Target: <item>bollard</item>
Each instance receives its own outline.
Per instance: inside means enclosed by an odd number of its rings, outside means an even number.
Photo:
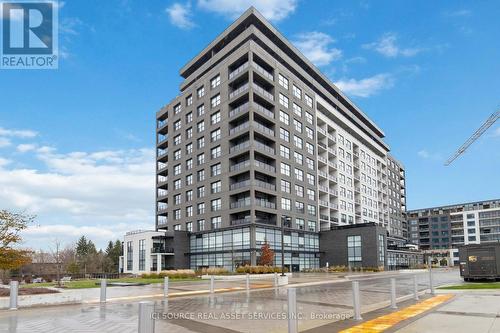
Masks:
[[[138,333],[154,333],[155,329],[154,316],[154,303],[150,301],[140,301],[139,304],[139,310],[138,329]]]
[[[210,293],[214,293],[214,277],[212,274],[210,281]]]
[[[274,287],[277,287],[278,285],[278,275],[276,271],[274,274]]]
[[[391,304],[390,308],[393,309],[397,309],[396,298],[396,280],[395,278],[391,278],[390,280],[391,284]]]
[[[106,279],[101,279],[100,297],[100,301],[101,303],[105,303],[106,301],[106,290],[107,284]]]
[[[288,333],[298,333],[298,317],[297,310],[296,293],[296,289],[294,288],[289,288],[288,291]]]
[[[164,297],[166,298],[168,297],[169,281],[169,277],[167,276],[168,277],[164,277]]]
[[[250,288],[250,276],[247,272],[246,277],[246,290],[249,290]]]
[[[418,282],[417,277],[418,279],[417,275],[414,275],[413,281],[414,287],[414,300],[419,300],[418,289]]]
[[[429,270],[429,277],[430,291],[431,295],[434,295],[435,294],[433,280],[432,267],[430,267]]]
[[[360,298],[359,285],[359,281],[354,281],[352,282],[353,300],[354,316],[354,320],[362,320],[360,306]]]
[[[13,279],[10,283],[10,304],[9,309],[12,310],[17,310],[18,306],[18,290],[19,282],[17,281],[13,281]]]

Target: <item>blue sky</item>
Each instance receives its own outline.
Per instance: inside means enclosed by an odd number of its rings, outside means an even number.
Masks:
[[[392,152],[407,168],[408,208],[416,208],[500,197],[500,124],[495,125],[460,158],[447,168],[442,164],[500,105],[500,26],[498,1],[366,1],[246,0],[138,1],[116,0],[100,1],[64,1],[60,5],[60,62],[58,70],[0,71],[0,207],[37,213],[37,224],[26,233],[26,247],[46,247],[57,238],[68,244],[84,233],[101,245],[110,238],[118,238],[125,230],[154,227],[154,113],[177,94],[180,80],[178,70],[223,30],[252,3],[385,131]]]

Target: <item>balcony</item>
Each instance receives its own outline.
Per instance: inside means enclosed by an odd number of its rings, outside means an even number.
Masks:
[[[248,129],[250,127],[250,123],[251,122],[247,121],[231,129],[230,128],[229,134],[232,135],[238,132]]]
[[[272,137],[274,137],[275,133],[274,130],[270,129],[267,127],[259,123],[254,121],[253,124],[254,128],[259,131],[263,133],[264,134],[268,135]]]
[[[328,201],[323,200],[319,200],[319,204],[322,206],[327,207],[329,207]]]
[[[251,219],[250,217],[246,217],[242,219],[238,219],[232,220],[230,222],[231,225],[238,225],[247,224],[251,223]]]
[[[255,203],[256,205],[264,208],[275,209],[276,207],[275,203],[268,201],[264,199],[255,199]]]
[[[269,154],[274,155],[275,153],[275,149],[257,141],[256,142],[255,140],[254,145],[256,149],[260,149],[268,153]]]
[[[328,179],[333,182],[336,183],[338,182],[338,178],[334,176],[328,176]]]
[[[253,103],[253,106],[255,109],[257,111],[272,119],[274,119],[274,113],[270,110],[264,107],[257,103]]]
[[[324,136],[326,136],[326,132],[323,128],[319,127],[317,128],[317,132],[323,135]]]
[[[256,69],[255,70],[266,78],[270,80],[270,81],[274,81],[274,78],[272,74],[266,70],[261,66],[254,62],[252,62],[252,67]]]
[[[330,208],[336,210],[338,210],[338,205],[335,203],[330,202],[329,205]]]
[[[251,180],[246,180],[244,181],[238,182],[230,185],[230,190],[236,190],[241,188],[250,186],[251,184]]]
[[[230,148],[230,153],[239,152],[237,151],[242,151],[249,148],[250,147],[250,143],[249,141],[245,141]]]
[[[234,117],[234,116],[245,112],[249,110],[249,106],[250,106],[249,102],[247,102],[243,104],[234,109],[229,112],[229,117]]]
[[[269,99],[274,102],[274,96],[263,88],[258,85],[259,84],[253,83],[252,86],[255,91],[264,97],[268,99]]]
[[[262,181],[258,180],[255,180],[253,184],[257,187],[259,187],[265,189],[275,191],[276,189],[276,185]]]
[[[323,171],[318,170],[318,175],[326,179],[327,177],[328,179],[327,173]]]
[[[236,96],[245,91],[248,90],[250,84],[246,83],[244,84],[233,91],[229,94],[229,99],[231,99],[235,96]]]
[[[322,185],[318,185],[319,190],[324,192],[326,193],[330,192],[329,191],[328,187]]]
[[[244,169],[250,166],[250,160],[247,160],[230,166],[230,172],[237,171]]]
[[[167,253],[174,253],[174,248],[166,247],[162,246],[160,247],[155,247],[151,248],[151,252],[152,254]]]
[[[318,161],[323,162],[321,163],[327,164],[327,160],[326,158],[322,156],[318,156],[317,159],[318,157]]]
[[[250,197],[246,197],[248,198],[241,199],[235,202],[230,203],[230,208],[233,209],[245,207],[251,206],[251,199]]]
[[[230,72],[229,76],[229,80],[233,79],[234,78],[247,69],[249,65],[249,63],[248,61],[246,62],[231,72]]]
[[[326,144],[322,143],[323,142],[318,142],[318,146],[324,149],[325,151],[327,148]]]
[[[256,167],[261,168],[265,170],[270,172],[275,173],[276,171],[275,167],[266,163],[256,160],[255,159],[254,163]]]

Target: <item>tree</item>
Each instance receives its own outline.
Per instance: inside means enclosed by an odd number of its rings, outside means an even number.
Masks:
[[[106,258],[108,259],[107,272],[118,272],[119,260],[120,255],[121,257],[122,246],[120,241],[116,240],[114,244],[112,241],[109,241],[106,251]]]
[[[267,242],[266,242],[262,245],[261,250],[261,255],[259,260],[259,264],[262,265],[266,266],[270,266],[273,264],[274,258],[274,251],[272,250]]]
[[[28,225],[34,221],[34,216],[27,215],[20,213],[13,213],[6,210],[0,210],[0,269],[11,270],[19,268],[22,266],[31,262],[31,252],[26,250],[16,249],[15,246],[19,244],[22,240],[20,232],[28,227]]]

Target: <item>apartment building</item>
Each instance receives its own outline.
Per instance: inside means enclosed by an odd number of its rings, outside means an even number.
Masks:
[[[458,252],[457,248],[461,245],[476,244],[500,241],[500,200],[490,200],[422,209],[408,211],[407,215],[409,231],[409,238],[412,243],[417,244],[430,255],[438,257],[450,258],[454,264],[458,264]]]
[[[188,256],[191,268],[223,266],[231,270],[240,265],[259,263],[260,247],[267,241],[275,252],[281,251],[281,234],[284,229],[285,265],[294,270],[318,267],[320,263],[319,232],[335,226],[373,222],[390,230],[390,221],[388,176],[389,148],[383,141],[384,133],[266,20],[254,8],[250,8],[201,52],[179,71],[183,79],[178,96],[157,113],[157,211],[156,230],[167,230],[187,233],[189,240]],[[281,256],[276,256],[275,264],[281,266]]]
[[[407,243],[408,237],[408,230],[406,218],[406,183],[405,170],[402,164],[392,156],[388,154],[387,163],[387,175],[389,222],[388,229],[389,233],[388,242],[388,247],[402,247]]]

